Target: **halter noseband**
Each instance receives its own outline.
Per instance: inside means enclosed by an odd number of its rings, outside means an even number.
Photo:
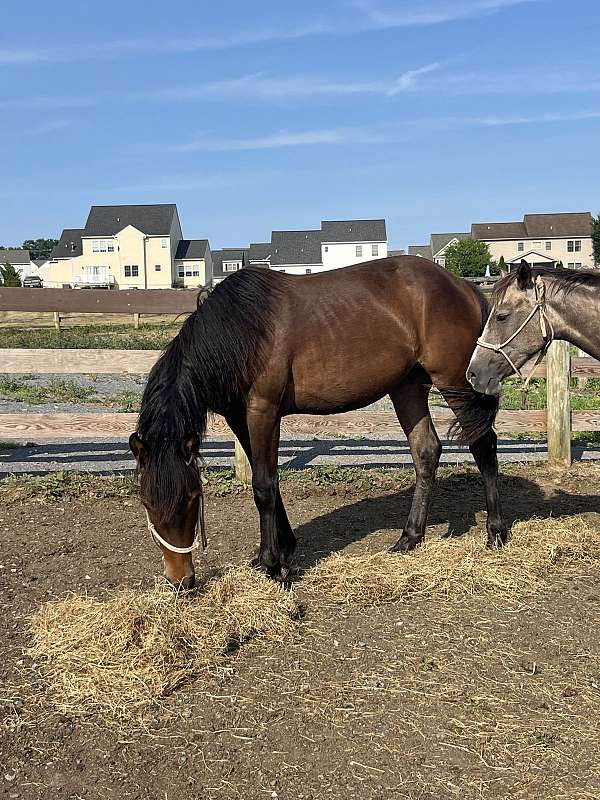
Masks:
[[[202,544],[203,553],[206,553],[208,549],[208,542],[206,534],[204,516],[204,501],[202,487],[199,496],[198,516],[196,522],[192,544],[188,547],[177,547],[171,544],[160,535],[151,520],[147,510],[145,508],[148,529],[157,546],[161,546],[171,552],[178,554],[189,554],[199,547],[198,535],[200,532],[200,540]]]
[[[477,345],[502,355],[508,363],[513,371],[523,382],[522,390],[526,391],[529,383],[537,367],[545,355],[555,335],[552,324],[546,312],[545,286],[539,275],[534,283],[535,297],[535,304],[528,316],[520,326],[505,341],[498,345],[487,342],[480,337],[477,341]],[[526,379],[505,350],[506,346],[512,342],[524,329],[538,312],[541,332],[544,341],[544,345]]]

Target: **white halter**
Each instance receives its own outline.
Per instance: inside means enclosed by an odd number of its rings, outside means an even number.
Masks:
[[[505,350],[506,346],[520,334],[536,314],[539,312],[540,329],[544,340],[544,345],[528,376],[523,383],[523,390],[526,390],[535,370],[546,353],[554,337],[554,329],[545,311],[545,286],[539,275],[534,284],[536,301],[533,308],[522,324],[501,344],[495,344],[487,342],[480,337],[477,341],[477,345],[501,354],[509,364],[514,373],[523,380],[524,376]],[[550,329],[550,335],[547,334]]]
[[[200,545],[198,538],[199,533],[204,555],[209,548],[205,529],[204,514],[204,501],[202,487],[199,496],[198,515],[194,530],[194,535],[192,543],[189,547],[177,547],[171,544],[160,535],[151,520],[147,510],[145,508],[148,529],[156,544],[171,552],[178,554],[188,554],[197,549]]]

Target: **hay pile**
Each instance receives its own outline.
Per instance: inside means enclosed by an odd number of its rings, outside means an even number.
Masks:
[[[38,662],[52,702],[61,712],[80,713],[95,709],[112,719],[124,720],[219,660],[234,648],[254,636],[277,641],[289,641],[301,610],[296,593],[282,588],[248,566],[232,568],[208,584],[203,592],[191,597],[179,596],[160,583],[152,592],[121,591],[106,602],[75,594],[43,606],[31,621],[34,642],[30,653]],[[509,545],[500,551],[486,551],[480,538],[431,540],[408,556],[385,553],[370,555],[332,555],[313,567],[297,585],[310,604],[343,603],[366,606],[425,596],[458,600],[467,595],[492,596],[496,601],[540,591],[561,575],[596,574],[600,571],[600,530],[581,517],[524,521],[513,526]]]
[[[334,603],[356,604],[365,606],[402,600],[410,596],[428,595],[447,598],[471,595],[489,595],[497,599],[533,593],[543,589],[557,573],[571,573],[586,565],[600,568],[600,528],[591,525],[582,517],[535,519],[513,525],[509,544],[500,550],[488,551],[480,537],[466,537],[462,539],[436,539],[428,541],[408,556],[386,553],[366,555],[333,555],[322,561],[307,573],[302,585],[310,594]]]
[[[290,636],[300,611],[297,597],[247,566],[229,569],[223,576],[211,581],[202,594],[189,597],[178,595],[161,582],[150,592],[121,591],[106,602],[73,594],[61,600],[47,603],[30,619],[34,642],[29,654],[39,661],[53,704],[64,713],[83,713],[94,708],[118,720],[129,716],[197,674],[202,668],[215,663],[230,650],[254,636],[280,641]]]

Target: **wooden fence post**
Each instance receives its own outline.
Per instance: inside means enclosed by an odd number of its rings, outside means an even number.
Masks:
[[[133,316],[134,329],[139,329],[140,325],[140,314],[138,313],[134,313]]]
[[[242,446],[236,438],[235,441],[235,459],[234,463],[235,467],[235,478],[242,483],[249,485],[252,483],[252,471],[250,463]]]
[[[53,314],[54,328],[55,326],[56,330],[60,332],[61,328],[61,320],[60,313],[55,311]]]
[[[547,356],[547,421],[548,461],[552,466],[571,466],[571,421],[570,398],[570,361],[569,344],[564,341],[554,341],[549,348]]]

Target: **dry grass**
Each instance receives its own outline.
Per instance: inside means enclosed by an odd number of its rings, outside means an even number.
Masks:
[[[96,709],[118,719],[124,718],[164,695],[253,636],[279,640],[289,637],[300,609],[295,597],[249,567],[236,567],[210,582],[201,594],[189,597],[176,594],[161,583],[151,592],[122,591],[105,602],[78,594],[47,603],[30,619],[34,639],[30,656],[41,661],[41,669],[54,705],[64,713],[81,713]]]
[[[512,527],[510,543],[505,548],[495,551],[486,550],[480,538],[466,537],[460,541],[450,538],[429,541],[408,556],[386,553],[352,556],[340,554],[328,557],[309,571],[302,586],[310,593],[332,602],[365,605],[374,605],[402,600],[412,595],[453,597],[469,595],[490,595],[496,597],[512,597],[536,592],[543,588],[558,571],[567,573],[586,564],[596,564],[600,558],[600,528],[592,526],[582,517],[536,519],[517,523]]]
[[[229,569],[223,576],[211,580],[202,592],[192,597],[179,596],[160,584],[151,592],[122,591],[105,602],[78,594],[45,604],[30,622],[34,638],[31,655],[38,661],[53,706],[66,713],[83,713],[94,709],[122,721],[222,659],[224,655],[255,636],[270,640],[289,641],[301,611],[296,592],[285,590],[247,566]],[[313,568],[296,587],[316,607],[324,602],[370,606],[417,597],[444,597],[448,613],[453,599],[459,601],[466,596],[487,596],[507,599],[533,594],[556,582],[557,575],[582,574],[600,560],[600,530],[581,517],[524,521],[514,525],[510,544],[501,551],[488,552],[477,538],[432,540],[408,556],[383,553],[371,555],[332,555]]]

